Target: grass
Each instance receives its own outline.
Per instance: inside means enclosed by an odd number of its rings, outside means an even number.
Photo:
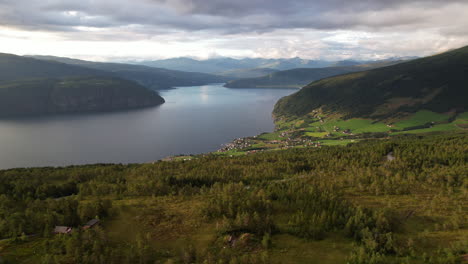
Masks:
[[[0,243],[0,253],[1,251],[0,257],[7,259],[13,263],[32,264],[39,263],[35,255],[38,250],[40,250],[43,239],[34,238],[30,238],[24,242],[12,243],[4,241]]]
[[[284,130],[294,128],[298,128],[305,123],[305,120],[299,119],[295,119],[297,120],[287,121],[289,122],[283,121],[278,121],[275,123],[277,127],[281,130]]]
[[[169,257],[178,255],[180,249],[192,245],[201,250],[208,248],[210,243],[216,238],[216,227],[214,223],[206,222],[200,213],[203,200],[201,197],[193,197],[189,199],[173,196],[154,197],[148,197],[122,200],[119,205],[122,209],[120,215],[106,224],[106,230],[112,240],[121,242],[134,243],[136,239],[136,234],[141,233],[150,237],[151,245],[159,251],[164,252]]]
[[[285,138],[281,137],[280,136],[281,132],[277,131],[279,132],[268,133],[264,133],[258,136],[257,139],[268,140],[268,141],[277,140],[281,140]]]
[[[305,135],[311,137],[323,138],[324,137],[329,133],[326,132],[306,132]]]
[[[434,127],[429,128],[417,129],[413,130],[403,131],[392,133],[392,135],[411,134],[426,133],[430,132],[449,131],[455,130],[459,130],[462,129],[455,124],[451,123],[446,123],[448,124],[441,124],[432,126]]]
[[[315,136],[311,133],[322,133],[317,131],[325,131],[329,133],[334,132],[335,127],[339,128],[339,131],[333,134],[340,133],[345,130],[349,130],[354,134],[367,133],[388,132],[393,129],[400,130],[423,125],[432,122],[438,124],[432,128],[410,130],[413,132],[397,132],[393,134],[410,133],[421,133],[433,131],[446,131],[456,129],[456,127],[451,124],[439,124],[436,123],[447,122],[451,115],[437,113],[426,110],[422,110],[417,112],[405,119],[395,123],[391,128],[384,123],[369,119],[354,118],[347,120],[335,119],[327,120],[323,123],[319,122],[310,123],[308,128],[306,128],[306,135]],[[453,123],[458,124],[464,124],[468,123],[468,113],[461,113]],[[314,135],[318,137],[319,134]]]
[[[394,125],[396,129],[402,129],[417,126],[423,125],[431,122],[435,122],[436,123],[446,121],[448,120],[450,116],[449,115],[437,113],[426,110],[422,110],[417,112],[408,118],[408,119],[397,122]]]
[[[245,151],[233,150],[228,150],[230,151],[222,152],[212,152],[211,154],[223,156],[236,156],[245,155],[246,153]]]
[[[350,139],[346,139],[342,140],[336,139],[338,140],[325,140],[321,142],[323,144],[321,145],[332,146],[345,146],[349,144],[358,142],[360,140]]]
[[[385,124],[380,122],[376,122],[370,119],[363,119],[353,118],[355,119],[343,120],[338,119],[325,121],[324,123],[319,122],[315,122],[309,125],[312,126],[306,130],[317,130],[317,127],[322,128],[321,129],[330,133],[334,131],[335,127],[339,127],[339,132],[346,130],[350,130],[354,133],[377,132],[386,132],[392,129]]]
[[[463,120],[468,120],[468,112],[463,112],[465,113],[462,113],[457,116],[457,121],[458,119]]]
[[[270,254],[271,263],[305,263],[315,263],[328,264],[345,263],[347,257],[351,251],[352,247],[352,241],[338,236],[329,238],[319,241],[310,241],[302,239],[286,234],[272,236],[273,248]]]
[[[462,113],[457,116],[453,123],[454,123],[458,125],[468,124],[468,112],[464,112],[466,113]]]

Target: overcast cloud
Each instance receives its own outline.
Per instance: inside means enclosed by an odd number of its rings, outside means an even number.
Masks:
[[[380,58],[396,56],[427,55],[468,44],[468,0],[337,0],[318,1],[310,0],[116,0],[0,0],[0,51],[23,54],[49,54],[109,60],[154,58],[184,56],[206,57],[210,56],[265,57],[300,57],[313,59]]]

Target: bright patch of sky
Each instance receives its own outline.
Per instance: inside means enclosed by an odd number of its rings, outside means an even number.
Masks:
[[[198,58],[220,57],[248,57],[324,59],[328,60],[351,59],[379,59],[404,56],[423,56],[468,45],[468,2],[464,0],[377,0],[370,1],[348,0],[311,1],[307,0],[157,0],[46,0],[40,1],[18,0],[0,0],[0,53],[52,55],[104,61],[141,60],[188,56]]]

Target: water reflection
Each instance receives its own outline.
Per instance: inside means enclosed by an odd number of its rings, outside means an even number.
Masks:
[[[43,166],[51,166],[92,163],[125,163],[154,161],[170,155],[207,152],[217,150],[220,145],[238,137],[251,136],[274,129],[271,117],[271,112],[276,101],[280,98],[295,91],[290,89],[227,89],[218,84],[198,87],[187,87],[160,92],[167,102],[159,107],[122,112],[70,115],[0,120],[0,168]]]

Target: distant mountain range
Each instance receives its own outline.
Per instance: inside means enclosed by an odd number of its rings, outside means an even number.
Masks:
[[[346,66],[340,66],[320,68],[301,68],[282,71],[277,71],[267,75],[260,77],[239,79],[227,82],[225,87],[232,88],[300,88],[316,80],[347,73],[367,70],[391,65],[401,62],[402,61],[385,61],[381,62],[360,65]]]
[[[268,68],[255,68],[253,69],[239,69],[231,70],[219,73],[217,74],[219,75],[227,77],[234,80],[238,79],[249,78],[254,78],[264,76],[273,73],[278,72],[279,71],[274,69]]]
[[[29,57],[46,61],[53,61],[95,70],[98,70],[104,72],[108,75],[134,81],[148,88],[156,90],[167,89],[180,86],[195,86],[213,83],[222,83],[231,79],[224,76],[218,76],[210,74],[194,72],[187,72],[151,67],[140,65],[116,63],[108,63],[94,62],[74,59],[51,56],[29,56]]]
[[[175,70],[194,72],[200,72],[214,74],[220,74],[231,77],[240,78],[258,77],[263,73],[246,75],[239,75],[235,70],[242,70],[246,72],[250,69],[251,70],[266,69],[278,71],[288,70],[298,68],[320,68],[327,67],[350,66],[364,64],[374,63],[378,61],[364,61],[352,60],[336,61],[314,60],[310,60],[298,58],[284,59],[245,58],[244,59],[222,58],[216,58],[204,60],[199,60],[184,57],[180,58],[176,58],[161,60],[134,62],[133,63],[154,67],[158,67]],[[394,58],[388,59],[388,61],[403,60],[411,59],[409,57],[403,58]],[[234,75],[230,75],[229,72],[234,72]]]
[[[437,55],[376,69],[327,78],[311,83],[296,93],[281,99],[275,106],[274,113],[276,117],[303,117],[314,112],[324,113],[330,115],[340,116],[344,118],[362,117],[376,119],[385,119],[416,112],[423,109],[439,113],[448,112],[462,113],[468,109],[468,46]]]

